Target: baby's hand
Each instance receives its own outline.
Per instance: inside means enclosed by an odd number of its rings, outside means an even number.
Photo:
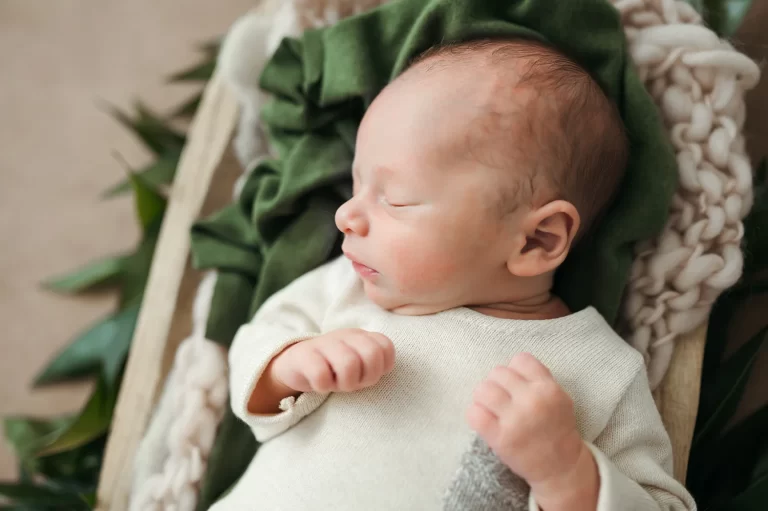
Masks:
[[[376,384],[382,376],[390,372],[394,365],[394,347],[391,340],[384,335],[359,329],[345,329],[334,331],[293,345],[280,354],[272,363],[272,376],[281,383],[299,392],[351,392]]]
[[[579,460],[585,446],[577,430],[572,400],[556,382],[548,369],[531,355],[524,353],[515,356],[507,367],[499,366],[493,369],[487,379],[480,383],[474,391],[473,402],[467,411],[467,419],[469,424],[512,471],[527,481],[534,490],[536,486],[545,487],[565,477],[579,465]]]

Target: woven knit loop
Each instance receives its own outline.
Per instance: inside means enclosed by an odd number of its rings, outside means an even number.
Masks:
[[[742,220],[751,207],[751,167],[745,151],[742,132],[745,116],[744,93],[759,81],[759,70],[756,64],[701,24],[701,19],[686,2],[668,0],[624,0],[614,2],[625,24],[634,26],[627,33],[630,49],[639,73],[658,105],[676,151],[679,171],[679,189],[674,199],[670,219],[664,231],[651,245],[638,246],[623,313],[630,327],[627,339],[645,356],[653,388],[659,384],[667,370],[671,356],[670,345],[678,336],[694,329],[705,322],[715,296],[737,282],[741,275],[743,260],[739,245],[743,232]]]

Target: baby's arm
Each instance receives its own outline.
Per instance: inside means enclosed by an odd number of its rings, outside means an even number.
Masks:
[[[282,407],[283,413],[266,415],[249,411],[249,406],[254,390],[272,361],[276,356],[294,344],[320,335],[325,315],[340,287],[344,285],[344,260],[338,260],[307,273],[268,299],[258,311],[252,321],[239,329],[229,351],[230,387],[230,400],[234,414],[250,426],[258,441],[262,442],[281,433],[295,424],[318,407],[326,398],[328,394],[306,393],[291,401],[285,401]],[[261,408],[269,406],[267,402],[299,394],[295,392],[285,395],[286,390],[279,387],[263,389],[271,395],[265,396]],[[275,404],[274,412],[280,411]]]
[[[674,511],[691,511],[696,509],[695,502],[684,486],[673,478],[672,451],[671,442],[661,420],[650,391],[645,370],[643,368],[630,385],[603,431],[592,444],[587,444],[595,459],[598,469],[600,481],[597,511],[621,509],[640,509]]]
[[[512,358],[508,366],[498,366],[475,388],[472,405],[467,409],[467,419],[471,428],[477,431],[504,464],[514,473],[526,481],[530,487],[530,509],[541,507],[547,511],[594,511],[597,506],[600,483],[595,459],[579,433],[572,399],[557,382],[550,371],[531,354],[521,353]]]
[[[391,371],[394,365],[394,347],[390,339],[380,333],[370,332],[359,329],[340,329],[294,344],[272,359],[254,388],[248,403],[248,411],[253,414],[277,413],[280,401],[291,396],[297,397],[301,392],[314,392],[324,394],[331,392],[352,392],[376,384],[383,375]]]
[[[557,383],[548,369],[532,356],[524,353],[514,357],[507,367],[498,366],[476,388],[467,415],[469,424],[512,471],[527,481],[531,488],[530,510],[550,511],[586,509],[600,511],[633,510],[683,511],[696,509],[693,500],[684,487],[672,478],[671,444],[651,395],[644,367],[640,369],[624,393],[603,431],[592,444],[582,440],[577,427],[572,400]]]

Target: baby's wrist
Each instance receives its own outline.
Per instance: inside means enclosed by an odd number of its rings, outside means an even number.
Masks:
[[[266,369],[263,376],[268,382],[270,388],[280,395],[285,394],[287,395],[299,392],[285,383],[280,377],[278,373],[275,369],[275,363],[277,359],[274,359]]]
[[[596,507],[600,481],[596,462],[592,453],[583,441],[576,463],[563,467],[562,471],[543,481],[531,484],[531,491],[540,508],[552,511],[563,509],[573,510],[580,509],[594,510]]]
[[[284,367],[286,362],[285,357],[287,351],[296,346],[296,344],[292,344],[286,348],[272,359],[264,371],[262,378],[266,379],[270,388],[276,393],[284,397],[298,394],[302,391],[296,389],[287,383],[281,375],[285,376],[286,371],[290,371]]]
[[[276,373],[275,369],[275,365],[279,357],[286,351],[284,351],[272,359],[263,372],[256,384],[249,399],[247,408],[250,413],[261,414],[280,413],[279,405],[282,400],[291,396],[296,396],[301,393],[283,382]]]

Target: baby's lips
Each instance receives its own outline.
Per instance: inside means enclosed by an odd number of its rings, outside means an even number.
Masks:
[[[378,275],[377,271],[371,268],[356,262],[352,262],[353,266],[355,270],[361,277],[369,279],[374,277]]]
[[[360,259],[355,256],[350,252],[344,251],[344,254],[355,266],[363,268],[367,268],[368,270],[375,271],[374,269],[366,265],[360,261]]]

